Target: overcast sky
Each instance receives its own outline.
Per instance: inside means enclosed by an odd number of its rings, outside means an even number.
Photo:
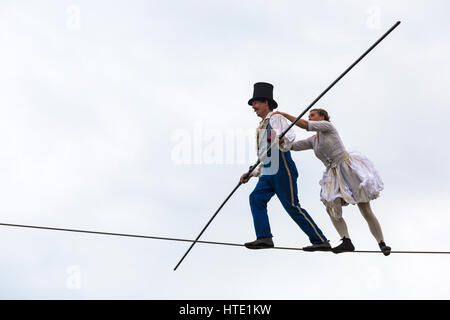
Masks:
[[[0,222],[194,239],[256,157],[253,133],[259,120],[247,104],[256,81],[274,83],[274,95],[280,110],[297,115],[349,65],[399,19],[402,24],[315,105],[327,109],[348,150],[362,152],[373,161],[384,182],[385,190],[371,205],[382,226],[386,242],[395,250],[450,250],[449,184],[450,92],[450,26],[448,1],[226,1],[21,1],[3,1],[0,5],[0,195]],[[450,256],[409,254],[340,254],[277,250],[253,251],[238,247],[196,245],[176,272],[172,270],[188,247],[188,243],[0,227],[0,298],[7,299],[440,299],[450,299]],[[240,187],[203,235],[204,240],[244,243],[255,239],[248,198],[258,179]],[[341,242],[319,199],[319,183],[324,167],[311,151],[292,153],[299,172],[299,200],[334,246]],[[277,246],[302,247],[309,241],[274,197],[268,207],[274,241]],[[344,207],[344,213],[354,245],[360,250],[379,249],[356,206]],[[298,140],[312,134],[294,128]]]

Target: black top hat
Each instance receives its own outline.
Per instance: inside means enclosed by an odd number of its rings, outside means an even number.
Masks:
[[[273,109],[277,108],[278,104],[277,103],[273,98],[273,85],[269,83],[262,82],[258,82],[254,84],[254,88],[253,97],[247,102],[250,106],[254,100],[263,100],[267,99],[269,102],[269,106]]]

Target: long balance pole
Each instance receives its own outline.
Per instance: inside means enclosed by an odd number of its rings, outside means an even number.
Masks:
[[[387,31],[369,48],[354,62],[338,77],[297,117],[295,121],[290,124],[287,129],[283,131],[279,137],[281,139],[296,123],[313,105],[319,100],[341,79],[358,63],[398,26],[402,22],[398,21]],[[239,181],[237,185],[222,203],[197,237],[175,267],[174,270],[175,271],[193,247],[218,213],[239,187],[243,183]],[[247,178],[260,163],[261,161],[259,158],[254,165],[250,167],[248,172],[245,174]],[[266,150],[265,155],[273,147],[274,143]]]

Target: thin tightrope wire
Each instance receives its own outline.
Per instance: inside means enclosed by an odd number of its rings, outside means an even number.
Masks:
[[[4,223],[0,223],[0,226],[23,228],[37,229],[46,230],[59,231],[81,233],[115,236],[127,237],[140,238],[160,240],[175,241],[188,242],[193,242],[196,240],[178,238],[166,237],[155,236],[141,235],[121,233],[117,233],[97,231],[86,230],[72,229],[51,227],[28,225],[14,224]],[[391,253],[404,253],[427,254],[450,254],[450,251],[391,251]],[[231,246],[246,247],[242,244],[225,242],[209,241],[201,240],[197,243]],[[288,247],[275,247],[271,249],[304,251],[302,248]],[[361,250],[357,250],[347,253],[381,253],[381,251]]]

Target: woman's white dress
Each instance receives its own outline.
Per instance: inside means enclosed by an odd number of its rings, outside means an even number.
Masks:
[[[382,181],[372,162],[365,156],[357,152],[347,152],[334,125],[328,121],[308,121],[308,131],[317,131],[317,134],[306,139],[297,141],[292,145],[291,150],[298,151],[302,150],[313,149],[316,155],[324,164],[326,168],[322,178],[319,183],[321,187],[320,198],[327,208],[331,215],[338,219],[343,212],[336,206],[368,202],[378,197],[384,186]],[[340,200],[337,198],[341,198],[340,203],[335,203]]]

